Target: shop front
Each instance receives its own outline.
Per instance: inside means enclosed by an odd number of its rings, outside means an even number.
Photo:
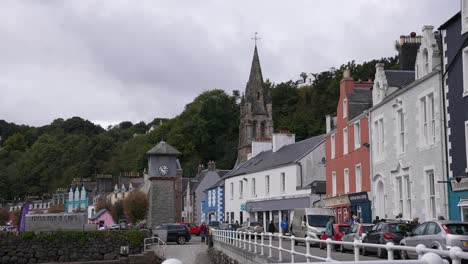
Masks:
[[[307,197],[292,198],[286,199],[269,200],[259,201],[250,201],[245,204],[245,210],[249,212],[250,217],[250,221],[254,221],[259,222],[264,226],[265,232],[269,232],[268,227],[271,221],[273,221],[275,232],[280,232],[281,230],[280,223],[284,220],[290,221],[290,215],[292,210],[296,208],[306,208],[310,207],[310,199],[307,195]]]
[[[369,201],[367,192],[359,192],[361,193],[357,193],[349,194],[348,196],[351,206],[351,210],[350,216],[351,218],[354,214],[358,217],[359,221],[363,223],[371,223],[372,219],[371,202]]]
[[[451,189],[448,194],[449,200],[449,219],[451,220],[468,222],[468,178],[462,178],[458,183],[456,180],[452,180],[450,185]]]
[[[338,196],[327,198],[326,197],[323,201],[324,203],[324,207],[328,208],[332,208],[334,210],[336,221],[336,223],[346,223],[350,220],[351,214],[351,204],[348,195],[340,195],[342,196]]]

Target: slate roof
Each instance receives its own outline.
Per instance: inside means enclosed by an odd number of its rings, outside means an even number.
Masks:
[[[275,152],[271,150],[262,152],[256,156],[245,162],[239,165],[228,173],[223,179],[229,178],[234,176],[257,172],[267,170],[273,168],[290,164],[294,163],[308,153],[314,149],[319,145],[325,141],[325,135],[320,135],[297,142],[296,143],[284,146],[280,149]]]
[[[364,111],[369,108],[372,107],[372,90],[369,88],[363,88],[355,87],[351,93],[347,93],[348,103],[349,120],[350,120],[361,114]]]
[[[384,70],[387,80],[388,87],[396,87],[400,88],[414,81],[415,79],[415,72],[413,71],[397,70]]]
[[[108,212],[110,215],[110,212],[106,209],[101,209],[100,211],[90,218],[88,219],[93,220],[94,220],[98,218],[104,214],[104,213]]]
[[[149,155],[180,155],[181,153],[176,149],[174,147],[163,141],[161,141],[155,146],[149,150],[146,154]]]

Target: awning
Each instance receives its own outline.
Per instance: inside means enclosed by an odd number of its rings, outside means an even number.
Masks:
[[[296,208],[306,208],[310,207],[310,197],[303,197],[301,198],[295,198],[285,199],[271,200],[252,202],[247,202],[245,207],[246,211],[252,212],[265,211],[284,210],[288,210]]]
[[[457,205],[459,207],[463,207],[468,206],[468,199],[464,199],[462,198]]]

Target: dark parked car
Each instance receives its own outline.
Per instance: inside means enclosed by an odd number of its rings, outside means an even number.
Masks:
[[[167,230],[167,235],[166,242],[176,242],[179,244],[184,244],[189,241],[190,241],[191,237],[189,229],[186,226],[177,224],[165,224],[155,228],[155,232]]]
[[[389,242],[399,245],[400,241],[406,236],[408,232],[412,232],[416,225],[410,223],[398,222],[380,222],[373,227],[366,235],[362,242],[364,243],[381,244],[385,244]],[[371,252],[376,252],[378,257],[382,258],[386,257],[387,253],[385,249],[379,248],[375,248],[363,247],[362,254],[366,256]]]

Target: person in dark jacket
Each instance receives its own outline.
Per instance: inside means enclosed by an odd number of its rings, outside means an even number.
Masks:
[[[204,222],[203,222],[201,226],[200,227],[201,242],[203,243],[205,242],[206,234],[207,236],[207,231],[208,231],[206,226]]]
[[[268,226],[268,232],[270,233],[274,233],[275,231],[275,227],[273,221],[274,220],[271,220]]]

